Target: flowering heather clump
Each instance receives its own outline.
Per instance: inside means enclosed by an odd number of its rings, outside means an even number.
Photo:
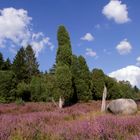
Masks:
[[[103,114],[99,113],[101,102],[92,102],[90,103],[79,103],[67,108],[61,109],[61,110],[50,103],[28,103],[23,106],[19,105],[13,104],[0,105],[0,140],[57,140],[114,140],[140,140],[140,114],[132,116],[119,116],[121,115],[116,116],[109,114]]]
[[[0,104],[0,114],[21,114],[33,112],[37,112],[42,111],[42,112],[47,111],[53,111],[55,108],[56,110],[55,106],[50,103],[47,103],[47,105],[44,103],[27,103],[24,105],[19,105],[12,103],[10,104]]]

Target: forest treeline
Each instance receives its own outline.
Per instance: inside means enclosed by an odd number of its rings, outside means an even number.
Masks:
[[[90,71],[87,65],[85,58],[82,56],[77,56],[72,53],[72,48],[69,34],[64,26],[60,25],[57,32],[58,47],[56,57],[56,62],[49,71],[44,73],[40,72],[38,63],[31,45],[29,45],[26,47],[21,47],[18,51],[15,57],[12,62],[8,59],[4,60],[2,52],[0,55],[0,103],[6,103],[18,101],[32,101],[34,102],[45,101],[45,102],[53,100],[58,101],[59,97],[63,98],[66,104],[70,104],[78,102],[86,102],[90,100],[101,100],[102,96],[104,85],[106,85],[108,92],[107,99],[126,98],[131,98],[135,99],[139,98],[140,90],[136,86],[132,87],[128,81],[122,81],[118,82],[114,79],[104,74],[104,72],[100,69],[94,69]]]

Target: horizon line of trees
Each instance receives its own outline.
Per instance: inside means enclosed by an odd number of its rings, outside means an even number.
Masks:
[[[72,48],[69,34],[65,27],[62,24],[58,29],[57,33],[58,47],[56,57],[56,62],[48,72],[43,73],[39,71],[39,65],[38,63],[31,45],[29,45],[25,48],[21,47],[12,62],[8,57],[5,61],[1,52],[0,55],[0,102],[5,103],[14,102],[19,100],[39,102],[40,101],[50,101],[53,99],[58,101],[61,96],[67,106],[68,105],[78,102],[86,102],[90,100],[98,100],[102,99],[102,93],[105,84],[108,90],[107,99],[126,98],[138,99],[140,96],[140,91],[136,86],[132,87],[129,81],[123,81],[117,82],[117,80],[106,75],[104,73],[101,69],[93,69],[91,72],[89,69],[85,59],[82,55],[78,56],[72,53]]]

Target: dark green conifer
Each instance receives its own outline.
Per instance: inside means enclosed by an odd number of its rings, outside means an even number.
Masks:
[[[0,70],[4,69],[3,68],[4,61],[3,56],[3,55],[0,51]]]
[[[21,82],[23,79],[23,81],[27,81],[28,79],[28,73],[27,68],[26,57],[25,59],[26,56],[24,48],[23,47],[21,48],[20,49],[17,53],[15,57],[13,62],[12,69],[15,74],[17,82]]]
[[[31,46],[29,45],[28,45],[25,50],[25,58],[27,67],[28,77],[30,81],[31,77],[36,75],[39,74],[39,68],[38,70],[39,65],[36,59],[35,54]]]

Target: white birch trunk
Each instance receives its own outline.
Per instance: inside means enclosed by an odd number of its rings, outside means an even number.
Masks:
[[[101,112],[105,112],[106,110],[106,102],[107,90],[106,86],[104,86],[104,89],[102,99]]]
[[[62,99],[60,95],[59,102],[59,107],[60,109],[63,108],[64,101]]]

